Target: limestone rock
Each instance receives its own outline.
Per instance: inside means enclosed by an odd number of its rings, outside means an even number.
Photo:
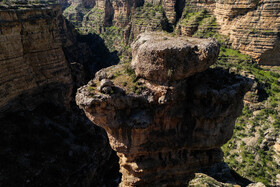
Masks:
[[[150,32],[148,33],[144,33],[138,36],[136,40],[132,44],[132,51],[133,55],[132,66],[135,69],[136,75],[144,78],[148,80],[157,81],[162,83],[168,81],[181,80],[195,74],[196,73],[204,71],[211,65],[214,64],[217,59],[219,52],[219,46],[217,42],[213,40],[200,39],[181,37],[173,37],[169,35],[159,32]]]
[[[108,79],[102,79],[100,83],[100,87],[99,85],[98,89],[100,92],[108,94],[112,92],[113,91],[112,88],[114,86],[112,82]]]
[[[69,103],[72,90],[72,81],[70,69],[66,61],[63,50],[58,26],[59,22],[58,18],[61,14],[61,10],[59,6],[54,7],[48,6],[38,7],[28,7],[20,9],[1,9],[0,14],[1,21],[0,34],[0,72],[1,76],[0,83],[0,108],[9,108],[11,103],[21,95],[25,94],[24,100],[21,104],[26,105],[30,108],[34,108],[35,104],[40,102],[45,97],[36,97],[44,88],[44,95],[56,101],[60,99],[54,99],[60,97],[62,105]]]
[[[121,186],[155,186],[170,185],[175,186],[186,185],[198,169],[221,161],[223,155],[220,147],[231,138],[236,118],[240,115],[243,105],[243,97],[253,83],[246,78],[231,74],[221,69],[209,69],[203,72],[198,72],[188,78],[184,77],[180,80],[172,81],[167,85],[155,83],[146,79],[132,79],[135,75],[123,64],[115,66],[102,70],[107,75],[120,73],[119,77],[112,78],[115,87],[125,91],[112,94],[102,94],[96,88],[89,89],[94,83],[99,86],[100,82],[97,77],[87,85],[80,88],[76,96],[76,102],[92,122],[104,128],[108,135],[111,147],[116,151],[120,159],[119,163],[121,168],[122,178]],[[217,45],[213,45],[210,50],[215,58],[217,50]],[[201,46],[208,44],[208,40],[202,40]],[[134,61],[136,67],[142,61]],[[141,47],[134,47],[134,50],[141,50]],[[134,56],[139,51],[134,51]],[[146,43],[153,43],[151,40]],[[151,65],[155,61],[150,61]],[[158,80],[162,80],[160,75]]]

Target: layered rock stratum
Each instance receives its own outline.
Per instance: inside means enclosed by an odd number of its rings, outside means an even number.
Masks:
[[[0,107],[9,107],[13,100],[24,94],[25,95],[23,103],[32,105],[36,105],[43,98],[42,96],[36,97],[36,93],[44,89],[45,95],[50,98],[53,97],[57,102],[59,99],[55,98],[59,96],[62,103],[69,103],[72,86],[72,79],[70,69],[66,62],[60,38],[58,23],[58,16],[61,15],[61,11],[58,6],[56,7],[51,7],[41,6],[43,7],[21,9],[17,10],[13,9],[1,9],[0,13],[1,17],[0,38],[0,60],[1,66],[0,70],[1,74],[0,85]],[[27,97],[31,95],[35,96],[33,98]],[[28,101],[32,99],[32,103]]]
[[[144,33],[139,36],[132,46],[134,71],[129,64],[122,64],[101,70],[96,74],[96,78],[78,90],[76,96],[76,102],[92,122],[105,129],[108,135],[111,147],[117,152],[122,175],[122,181],[120,186],[142,186],[151,185],[156,186],[167,185],[178,186],[187,184],[189,180],[193,178],[195,172],[202,167],[209,166],[222,160],[223,154],[220,147],[231,138],[236,118],[240,115],[243,105],[243,96],[250,89],[252,82],[246,78],[229,73],[221,69],[206,69],[217,59],[219,51],[218,43],[212,40],[193,39],[189,38],[177,43],[178,39],[162,33]],[[171,59],[171,54],[179,54],[184,50],[184,55],[180,58]],[[148,73],[140,73],[144,65]],[[144,60],[136,56],[141,54],[145,54]],[[184,77],[175,75],[181,75],[182,71],[186,73]],[[169,75],[167,68],[172,70]],[[164,66],[171,61],[168,67]],[[189,74],[190,69],[194,73]],[[163,75],[158,74],[160,70]]]
[[[232,44],[233,48],[240,50],[242,53],[247,54],[254,58],[259,64],[266,65],[280,65],[279,56],[280,58],[279,47],[279,42],[280,8],[280,2],[276,0],[263,0],[249,1],[243,0],[245,1],[216,1],[216,6],[214,10],[214,14],[217,18],[217,22],[221,26],[220,33],[224,35],[228,35]]]
[[[44,100],[52,98],[51,100],[62,106],[68,106],[71,99],[72,90],[76,83],[80,81],[85,81],[83,77],[78,80],[76,76],[91,78],[97,70],[117,62],[102,43],[102,39],[96,35],[79,36],[72,26],[62,17],[61,7],[56,4],[51,5],[45,4],[31,4],[6,6],[0,6],[1,24],[0,33],[0,38],[1,42],[0,47],[1,76],[0,83],[0,107],[3,112],[19,108],[32,108]],[[44,96],[41,95],[43,89]],[[18,104],[13,109],[14,104]],[[74,70],[77,73],[73,74]]]

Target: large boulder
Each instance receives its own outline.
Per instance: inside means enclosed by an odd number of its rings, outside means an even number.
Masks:
[[[147,32],[149,33],[144,33],[138,36],[136,40],[132,44],[132,52],[133,56],[132,65],[135,70],[136,75],[144,78],[148,80],[160,82],[162,83],[168,81],[181,80],[191,76],[196,73],[205,71],[210,66],[216,62],[219,52],[219,44],[215,40],[209,39],[201,39],[186,37],[173,37],[168,34],[160,32]]]

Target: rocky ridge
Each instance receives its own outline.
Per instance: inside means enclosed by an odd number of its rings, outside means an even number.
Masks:
[[[76,102],[84,111],[89,119],[94,123],[104,128],[108,135],[111,147],[115,150],[120,159],[119,163],[121,168],[122,178],[120,186],[169,185],[180,185],[187,184],[189,180],[193,178],[194,174],[198,169],[221,161],[223,155],[220,147],[231,138],[235,121],[243,108],[243,96],[249,90],[252,83],[248,79],[231,74],[221,69],[201,69],[202,73],[195,72],[187,77],[161,79],[157,74],[159,66],[165,73],[164,64],[170,57],[170,49],[175,56],[181,53],[179,49],[189,51],[182,59],[169,65],[174,71],[174,75],[180,72],[176,66],[181,63],[187,68],[182,67],[183,71],[187,71],[191,68],[190,64],[195,64],[199,67],[204,67],[208,60],[213,63],[218,56],[219,49],[217,42],[209,40],[189,39],[185,45],[176,44],[176,39],[162,33],[155,33],[159,38],[154,38],[152,33],[146,33],[139,36],[132,46],[133,54],[137,55],[142,49],[144,54],[151,57],[155,54],[161,54],[158,60],[144,61],[148,65],[152,65],[149,69],[149,74],[137,74],[137,69],[142,66],[142,62],[134,58],[133,66],[136,71],[136,76],[128,64],[122,64],[101,70],[96,75],[95,79],[79,89],[76,96]],[[165,49],[156,49],[144,47],[146,42],[156,46],[165,43]],[[205,58],[193,58],[195,50],[197,56],[201,55]],[[205,56],[205,48],[209,49],[210,54]],[[144,39],[148,41],[142,43]]]

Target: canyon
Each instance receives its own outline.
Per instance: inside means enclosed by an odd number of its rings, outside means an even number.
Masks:
[[[0,1],[0,138],[0,186],[126,186],[156,184],[185,185],[190,181],[189,186],[210,185],[234,185],[247,186],[251,181],[262,182],[270,187],[280,185],[279,181],[280,105],[280,69],[276,66],[261,67],[256,64],[279,65],[279,2],[275,0],[234,1],[204,0],[200,1],[166,0],[60,0],[61,6],[54,1]],[[153,33],[148,31],[166,31]],[[259,183],[250,185],[263,186]]]
[[[115,0],[106,1],[102,0],[88,1],[81,0],[77,1],[69,1],[70,6],[63,12],[66,18],[70,20],[83,32],[89,32],[104,33],[111,26],[117,27],[119,33],[124,39],[124,43],[130,44],[137,35],[145,31],[164,30],[169,32],[175,30],[177,34],[190,36],[195,35],[201,25],[203,29],[216,31],[227,38],[229,46],[251,56],[256,62],[262,65],[279,65],[279,43],[280,5],[279,0],[258,0],[252,1],[248,0],[238,1],[207,0],[200,1],[170,0],[172,1],[162,0],[131,0],[129,1]],[[211,15],[216,25],[209,26],[199,24],[209,21],[205,15],[199,16],[190,15],[202,10],[208,11],[207,15]],[[114,45],[118,48],[119,42]],[[188,21],[184,22],[187,18]]]

